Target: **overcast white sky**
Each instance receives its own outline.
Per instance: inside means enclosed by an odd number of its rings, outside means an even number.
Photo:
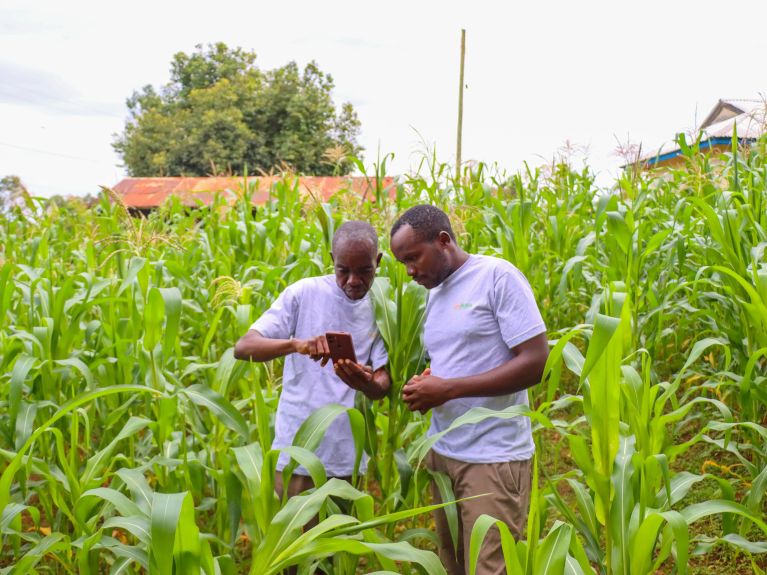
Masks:
[[[113,135],[123,129],[126,114],[125,99],[142,85],[167,83],[173,53],[193,50],[195,45],[219,41],[256,51],[261,68],[272,68],[294,60],[302,65],[313,59],[335,78],[335,102],[352,101],[360,117],[367,164],[375,160],[377,150],[395,153],[391,173],[403,173],[417,162],[425,144],[436,147],[439,159],[454,162],[460,28],[467,29],[466,79],[463,158],[496,163],[514,172],[526,161],[539,166],[567,141],[589,148],[589,163],[607,180],[621,162],[614,152],[618,141],[643,142],[644,149],[653,148],[701,120],[719,98],[755,98],[767,92],[767,35],[762,31],[767,12],[767,1],[600,1],[470,2],[395,0],[374,3],[357,1],[207,2],[148,1],[112,2],[3,0],[0,6],[0,175],[18,174],[33,192],[42,195],[95,193],[100,185],[115,185],[125,174],[111,146]]]

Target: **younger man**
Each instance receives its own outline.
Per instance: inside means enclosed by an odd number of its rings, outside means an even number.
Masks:
[[[539,382],[548,356],[548,343],[544,324],[529,285],[522,273],[509,262],[493,257],[467,254],[457,244],[447,214],[432,206],[418,205],[405,212],[391,229],[391,250],[413,279],[430,290],[424,329],[424,340],[431,362],[430,369],[410,380],[403,389],[403,398],[411,410],[423,412],[433,409],[430,436],[447,429],[454,420],[476,406],[502,411],[511,405],[527,405],[527,388]],[[459,541],[456,555],[443,512],[435,516],[440,543],[440,556],[450,575],[463,575],[468,572],[470,535],[475,521],[483,513],[505,521],[516,538],[521,537],[526,521],[531,483],[531,461],[534,451],[530,419],[520,417],[506,420],[493,418],[454,430],[437,441],[428,455],[427,466],[449,476],[457,499],[488,493],[484,496],[459,504]],[[506,573],[498,529],[490,529],[479,557],[477,573],[482,575]],[[434,498],[439,501],[439,492],[433,487]]]

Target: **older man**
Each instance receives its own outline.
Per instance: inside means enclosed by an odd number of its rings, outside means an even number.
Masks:
[[[282,448],[291,445],[296,432],[310,414],[327,404],[336,403],[352,407],[356,390],[374,400],[385,396],[390,386],[390,378],[385,368],[388,358],[383,342],[376,327],[373,303],[368,294],[381,258],[376,232],[367,222],[349,221],[339,227],[334,234],[331,252],[335,274],[303,279],[287,287],[272,305],[236,344],[235,358],[262,362],[286,355],[281,392],[277,410],[273,448]],[[324,465],[328,476],[348,479],[352,475],[355,456],[351,431],[347,419],[341,418],[332,423],[316,453]],[[343,359],[335,365],[329,364],[330,351],[324,334],[329,331],[343,331],[351,333],[358,363]],[[289,497],[313,486],[307,471],[299,466],[287,488]],[[282,471],[290,459],[284,452],[278,460],[277,470]],[[281,473],[277,478],[279,492],[283,490]]]

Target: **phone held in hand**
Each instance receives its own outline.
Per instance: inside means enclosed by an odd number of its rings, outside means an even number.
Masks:
[[[357,363],[351,334],[347,332],[327,332],[325,335],[329,348],[332,361],[335,363],[342,359],[347,359]]]

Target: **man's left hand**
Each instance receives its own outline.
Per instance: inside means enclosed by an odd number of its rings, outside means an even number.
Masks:
[[[354,362],[350,360],[341,359],[333,365],[336,373],[341,380],[353,389],[361,391],[364,393],[369,391],[373,381],[373,372],[372,368]]]

